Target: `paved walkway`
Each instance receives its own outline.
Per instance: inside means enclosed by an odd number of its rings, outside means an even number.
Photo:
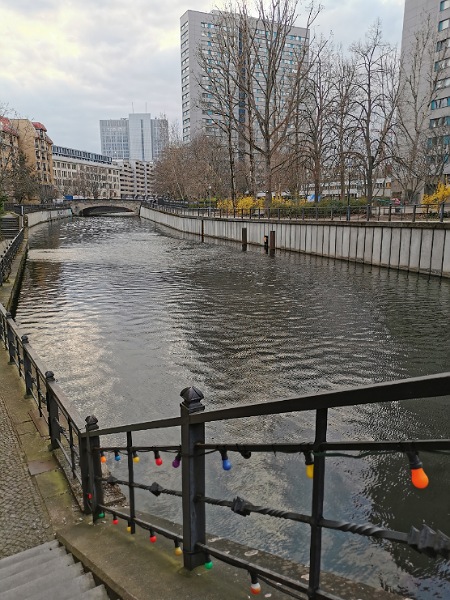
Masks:
[[[16,374],[12,372],[13,367],[7,364],[7,356],[5,352],[1,352],[0,361],[0,428],[1,432],[0,441],[0,496],[2,500],[0,506],[0,558],[11,555],[49,540],[53,537],[49,517],[39,492],[29,473],[27,461],[20,447],[19,438],[7,409],[6,402],[23,402],[23,394],[17,393],[20,389]],[[19,420],[15,425],[24,432],[29,429],[29,421],[22,421],[18,414]]]

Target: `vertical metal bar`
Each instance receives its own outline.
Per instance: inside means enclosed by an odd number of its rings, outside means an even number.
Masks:
[[[351,207],[349,206],[347,206],[347,211],[346,220],[349,221],[350,221],[351,217]]]
[[[316,594],[320,584],[321,558],[322,530],[320,523],[323,517],[323,509],[325,486],[325,456],[317,456],[314,460],[314,471],[312,501],[312,510],[311,515],[312,521],[311,530],[309,579],[308,596],[309,600],[315,600]],[[317,445],[326,442],[328,409],[324,408],[316,411],[316,432],[314,445]]]
[[[128,430],[127,435],[127,449],[128,457],[127,455],[128,475],[129,496],[130,514],[130,521],[129,526],[131,529],[131,534],[135,534],[135,500],[134,477],[134,471],[132,451],[132,432]]]
[[[85,514],[91,514],[92,511],[90,497],[89,499],[90,491],[89,460],[88,449],[88,440],[86,436],[79,435],[79,459],[81,480],[83,496],[83,510]]]
[[[26,347],[29,342],[28,337],[29,336],[23,335],[21,339],[22,344],[23,356],[23,362],[24,376],[26,388],[26,397],[30,397],[32,393],[33,381],[31,369],[32,369],[31,361]]]
[[[17,351],[17,364],[19,375],[20,378],[24,378],[23,369],[22,367],[23,363],[23,354],[22,352],[22,357],[20,352],[21,348],[21,341],[20,341],[18,336],[15,336],[15,344]]]
[[[74,449],[73,430],[71,421],[69,419],[69,441],[70,449],[71,463],[71,467],[73,478],[77,477],[76,476],[76,457]]]
[[[7,312],[6,315],[6,319],[7,341],[9,357],[9,364],[15,364],[16,351],[14,341],[14,335],[13,331],[9,322],[12,318],[11,313]]]
[[[439,213],[440,216],[439,217],[440,222],[442,223],[444,219],[444,208],[445,204],[443,202],[440,206]]]
[[[196,443],[204,443],[205,435],[205,423],[190,425],[190,414],[204,410],[204,406],[201,402],[203,394],[194,387],[182,389],[181,396],[183,400],[180,406],[180,412],[182,421],[181,430],[182,470],[183,542],[184,565],[188,570],[192,570],[205,562],[205,554],[196,548],[197,543],[205,543],[206,531],[205,505],[203,499],[205,495],[205,454],[196,448]]]
[[[388,221],[390,222],[392,218],[392,206],[393,205],[389,204],[388,217]]]
[[[414,223],[416,220],[416,212],[417,206],[415,203],[413,206],[413,215],[412,222]]]
[[[51,383],[55,381],[54,374],[51,370],[45,373],[46,383],[46,400],[48,416],[48,424],[50,440],[52,449],[57,449],[59,446],[58,442],[60,442],[60,427],[58,422],[59,418],[59,413],[58,406],[55,400],[51,386]]]

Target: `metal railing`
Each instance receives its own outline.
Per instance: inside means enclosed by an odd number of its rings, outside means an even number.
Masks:
[[[211,568],[211,556],[249,572],[253,593],[258,592],[260,579],[288,593],[299,593],[311,600],[340,600],[337,596],[320,588],[323,529],[336,530],[406,545],[432,557],[450,558],[450,537],[423,524],[407,532],[390,530],[374,524],[340,521],[324,516],[325,474],[327,458],[338,455],[354,456],[369,453],[400,453],[409,462],[413,483],[420,488],[428,484],[417,452],[450,453],[450,439],[327,441],[328,409],[334,408],[447,396],[450,402],[450,373],[446,373],[354,388],[313,394],[204,412],[203,395],[196,387],[185,388],[181,393],[180,415],[172,418],[100,429],[96,417],[88,416],[84,423],[56,382],[53,373],[45,369],[9,314],[0,306],[0,336],[9,354],[11,364],[15,364],[48,427],[52,448],[61,450],[72,474],[81,484],[85,513],[92,513],[94,520],[105,517],[106,512],[112,515],[114,524],[120,519],[125,520],[131,535],[139,527],[150,532],[150,540],[155,541],[157,533],[173,540],[176,554],[182,554],[185,567],[190,570],[202,564]],[[206,542],[206,505],[220,506],[242,516],[257,514],[302,523],[310,527],[310,562],[308,583],[274,572],[265,566],[222,551]],[[206,455],[219,452],[225,472],[231,468],[230,455],[237,453],[248,459],[255,453],[281,453],[301,455],[312,481],[312,508],[310,514],[281,510],[271,505],[257,506],[238,496],[233,499],[210,497],[206,489]],[[218,444],[207,440],[207,425],[215,422],[290,413],[294,415],[306,411],[315,411],[315,438],[303,443],[252,443],[240,439]],[[181,534],[145,520],[138,515],[136,489],[145,490],[157,497],[167,495],[181,498],[184,529]],[[137,480],[136,463],[143,452],[153,453],[157,466],[162,464],[161,454],[172,454],[174,468],[181,466],[181,490],[167,489],[155,482],[149,485]],[[156,430],[162,431],[180,427],[180,442],[175,445],[140,445],[133,441],[134,433],[147,436]],[[107,505],[104,501],[104,489],[108,484],[121,485],[128,489],[129,509]],[[126,455],[127,475],[123,480],[102,475],[102,464],[108,455],[118,458]],[[105,438],[113,435],[115,441],[123,436],[123,443],[110,446]]]
[[[165,211],[188,216],[217,218],[222,219],[235,219],[302,222],[315,220],[379,222],[394,222],[398,221],[415,222],[441,222],[450,221],[450,204],[443,203],[419,205],[359,205],[335,206],[307,205],[288,208],[278,208],[222,209],[214,207],[200,206],[186,206],[186,203],[170,202],[159,203],[155,202],[142,202],[143,206],[151,208],[159,208]]]
[[[24,237],[24,229],[21,229],[19,232],[9,244],[5,251],[0,257],[0,286],[2,286],[3,282],[7,281],[11,271],[13,261],[23,241]]]
[[[16,365],[20,376],[24,379],[26,390],[26,396],[34,399],[40,417],[46,422],[53,450],[59,450],[65,461],[65,471],[71,473],[72,478],[77,480],[79,484],[83,484],[80,461],[87,460],[86,438],[82,434],[85,428],[85,424],[72,404],[56,382],[53,372],[45,369],[40,359],[29,343],[28,336],[22,334],[9,312],[0,304],[0,338],[9,355],[9,363]]]

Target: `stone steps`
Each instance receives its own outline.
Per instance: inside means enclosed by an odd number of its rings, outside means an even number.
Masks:
[[[83,565],[75,560],[73,556],[69,553],[56,540],[0,560],[0,600],[47,600],[54,597],[60,600],[108,600],[109,596],[103,585],[96,585],[92,573],[84,571]]]

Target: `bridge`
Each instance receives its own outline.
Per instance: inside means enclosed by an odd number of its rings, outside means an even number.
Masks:
[[[74,200],[70,202],[70,207],[75,216],[90,216],[121,213],[139,214],[141,204],[140,200],[113,199],[84,199],[82,200]]]

